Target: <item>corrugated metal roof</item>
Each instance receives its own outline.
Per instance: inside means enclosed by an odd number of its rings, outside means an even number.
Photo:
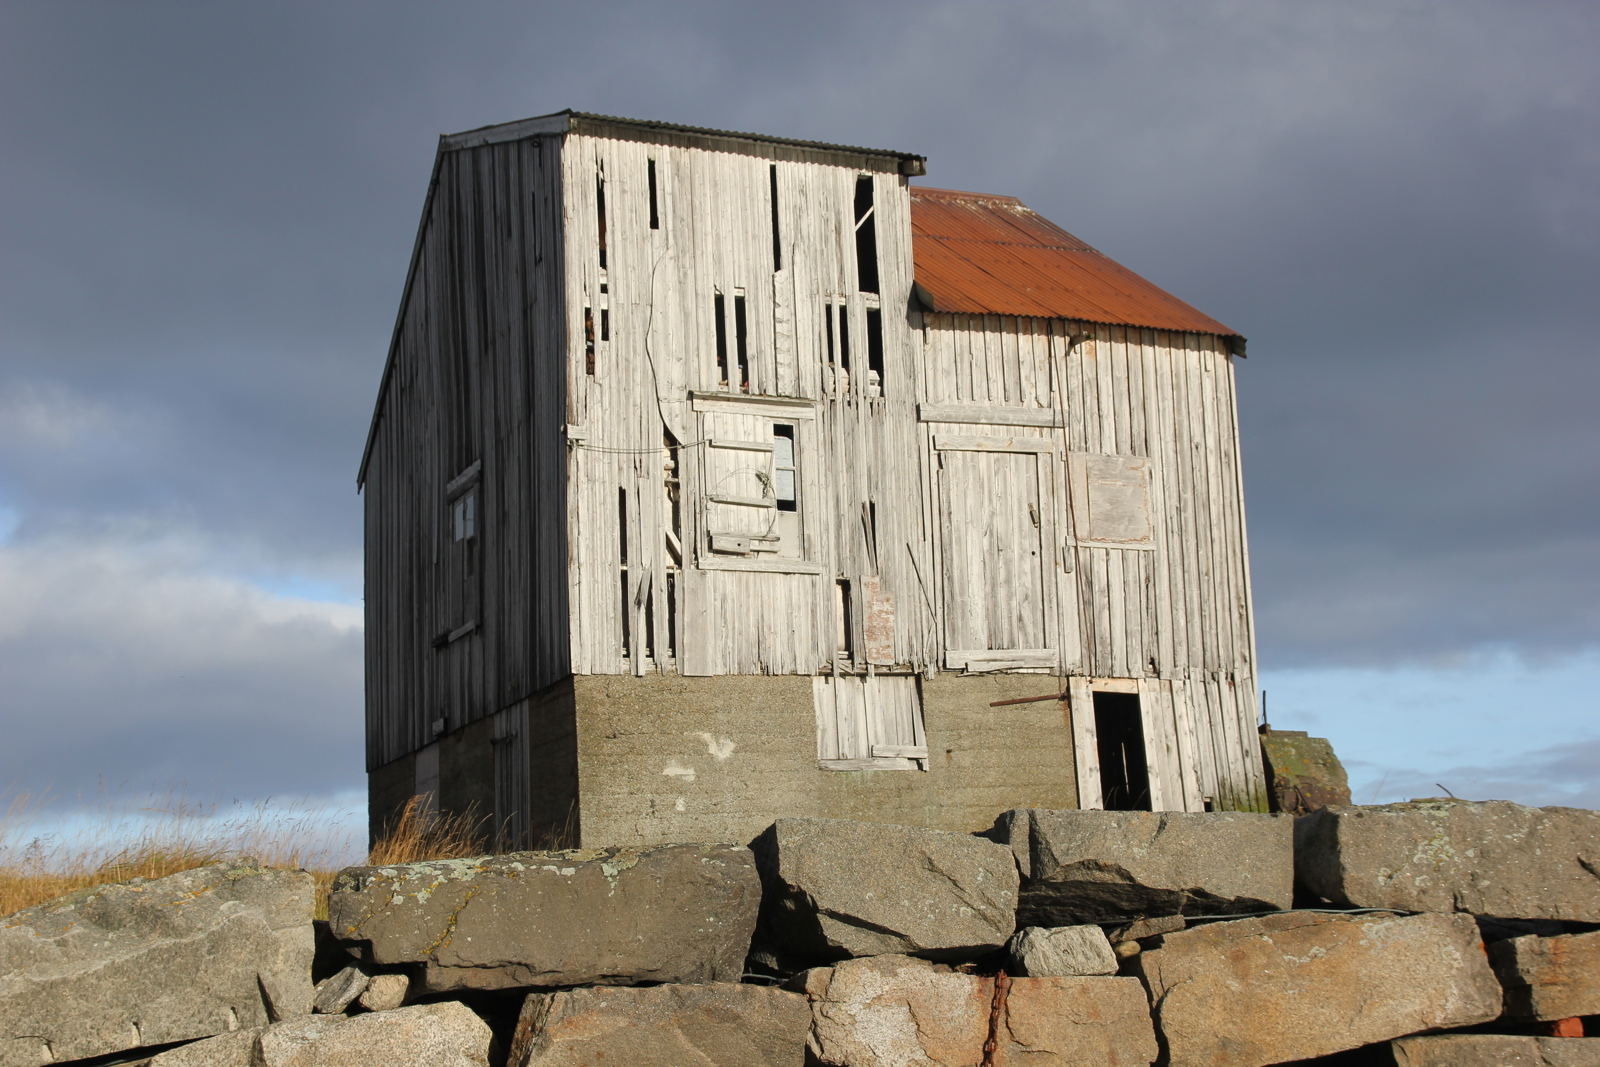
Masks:
[[[579,128],[589,125],[691,134],[700,136],[776,144],[858,155],[890,157],[909,163],[925,163],[926,156],[901,151],[852,146],[782,137],[588,113],[567,109],[551,114],[478,128],[445,136],[440,140],[446,151]],[[909,172],[919,174],[924,172],[919,168]]]
[[[1100,323],[1238,336],[1233,330],[1135,274],[1010,197],[913,187],[911,191],[915,278],[939,311],[996,314],[1082,320]]]

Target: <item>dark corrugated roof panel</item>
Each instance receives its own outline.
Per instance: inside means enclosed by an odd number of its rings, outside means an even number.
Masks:
[[[531,136],[561,133],[587,125],[593,125],[690,134],[700,136],[776,144],[848,154],[897,158],[904,163],[924,164],[926,157],[908,152],[843,145],[742,132],[689,126],[650,120],[640,120],[581,112],[568,109],[546,115],[483,127],[445,136],[440,140],[445,151],[522,139]],[[901,173],[922,174],[923,168],[918,166]]]
[[[911,189],[915,281],[933,298],[935,311],[1070,319],[1147,328],[1237,336],[1233,330],[1163,290],[1070,235],[1014,198],[917,187]]]

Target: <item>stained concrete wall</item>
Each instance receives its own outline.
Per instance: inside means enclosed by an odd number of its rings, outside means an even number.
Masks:
[[[822,816],[970,831],[988,828],[1001,811],[1020,806],[1077,807],[1070,723],[1064,705],[1054,700],[990,708],[990,701],[1041,695],[1061,686],[1060,679],[1035,674],[973,677],[943,676],[921,683],[930,760],[928,771],[831,771],[818,768],[812,679],[801,676],[646,677],[582,676],[575,678],[582,843],[584,847],[687,841],[748,842],[780,816]]]
[[[1020,806],[1077,807],[1071,726],[1065,704],[1052,700],[991,708],[992,701],[1046,694],[1062,683],[1045,675],[944,676],[920,682],[930,760],[928,771],[830,771],[818,767],[812,678],[803,676],[652,677],[578,676],[528,703],[530,838],[534,848],[650,844],[679,841],[748,842],[780,816],[820,816],[968,831],[986,829],[1001,811]],[[439,738],[439,807],[442,812],[493,814],[495,793],[492,719],[484,719]],[[375,834],[398,813],[415,788],[414,755],[381,766],[369,775],[370,820]]]

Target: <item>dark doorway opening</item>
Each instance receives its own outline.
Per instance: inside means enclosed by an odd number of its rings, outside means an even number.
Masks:
[[[1103,807],[1107,810],[1152,810],[1139,698],[1135,694],[1095,692],[1093,696]]]

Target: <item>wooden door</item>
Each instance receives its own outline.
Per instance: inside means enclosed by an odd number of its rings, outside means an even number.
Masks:
[[[974,670],[1057,666],[1055,622],[1055,565],[1049,547],[1056,543],[1051,478],[1041,468],[1052,462],[1049,443],[1037,438],[1012,439],[939,435],[935,442],[939,460],[939,515],[942,541],[941,586],[946,667]]]

